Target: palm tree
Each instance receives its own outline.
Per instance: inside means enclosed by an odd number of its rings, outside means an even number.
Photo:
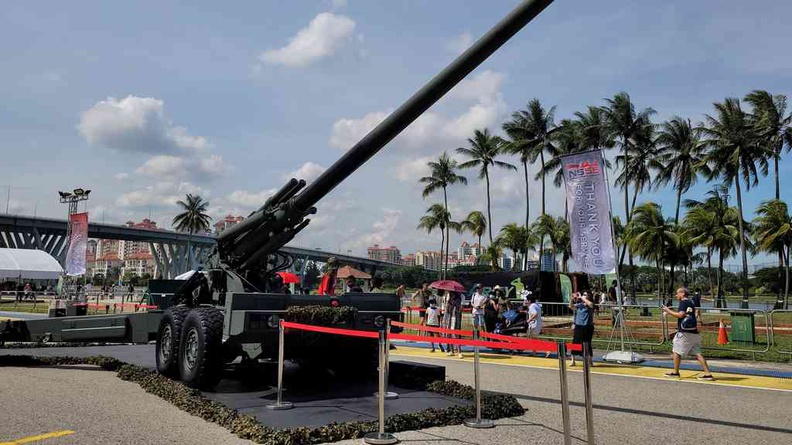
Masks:
[[[615,141],[609,128],[605,112],[602,108],[594,106],[588,106],[587,112],[575,112],[574,114],[579,125],[580,135],[580,150],[609,149],[614,147]]]
[[[630,162],[629,157],[636,145],[636,140],[639,135],[646,133],[646,127],[651,125],[650,118],[655,112],[652,108],[647,108],[639,112],[636,111],[629,95],[625,91],[617,94],[611,99],[606,99],[607,105],[603,108],[605,127],[610,136],[622,150],[624,174],[625,178],[631,178],[630,170],[634,164]],[[629,225],[631,218],[631,210],[629,206],[629,184],[625,182],[624,192],[625,208],[625,225]],[[629,247],[629,243],[625,243],[624,248],[620,257],[618,267],[621,268],[624,261],[624,257]],[[633,278],[631,289],[631,297],[635,299],[635,283]],[[630,251],[629,260],[630,270],[633,269],[632,255]]]
[[[786,203],[777,199],[773,200],[765,201],[756,209],[757,216],[753,221],[753,232],[757,245],[758,250],[768,252],[777,252],[782,262],[781,267],[785,266],[784,293],[784,302],[783,307],[776,307],[776,309],[788,308],[789,279],[790,263],[789,265],[790,251],[792,247],[792,218],[789,213]]]
[[[492,221],[490,195],[489,166],[496,166],[504,169],[517,171],[516,167],[508,163],[496,160],[496,159],[503,151],[504,141],[500,138],[490,134],[488,130],[484,129],[483,131],[475,130],[473,139],[468,138],[469,147],[460,147],[455,150],[471,159],[458,166],[463,169],[479,167],[479,179],[485,179],[486,183],[487,205],[487,211],[490,243],[493,243],[492,230]]]
[[[570,227],[569,223],[565,218],[557,217],[555,221],[555,230],[552,239],[554,252],[560,252],[562,256],[562,272],[567,272],[567,267],[568,261],[571,256],[571,240]]]
[[[629,154],[629,156],[617,155],[615,164],[623,166],[621,172],[615,179],[615,185],[621,188],[626,188],[631,182],[633,186],[633,197],[628,211],[632,213],[635,206],[638,194],[642,192],[646,189],[651,189],[653,185],[652,176],[652,172],[659,172],[663,170],[665,166],[658,160],[656,145],[653,136],[653,126],[647,123],[634,138],[634,147]],[[627,161],[631,164],[625,168],[624,166]]]
[[[729,206],[729,186],[720,183],[707,193],[708,198],[704,201],[686,200],[684,205],[688,210],[684,220],[685,231],[691,238],[692,243],[705,247],[707,252],[708,274],[708,280],[710,284],[710,292],[712,296],[712,280],[708,273],[711,268],[711,256],[714,251],[718,251],[719,259],[716,288],[717,286],[716,308],[727,307],[723,292],[723,265],[725,258],[733,256],[740,241],[740,227],[738,211],[736,208]]]
[[[541,268],[541,264],[543,260],[544,244],[545,239],[549,239],[553,257],[553,263],[555,260],[557,251],[556,250],[556,235],[557,229],[556,219],[550,215],[544,214],[546,215],[541,215],[533,225],[532,229],[540,238],[540,270]]]
[[[674,116],[671,120],[663,123],[657,139],[659,161],[664,167],[660,172],[657,178],[656,186],[664,186],[673,181],[673,187],[677,192],[677,200],[675,216],[675,223],[679,224],[679,214],[682,194],[686,192],[697,182],[699,169],[704,160],[704,147],[701,141],[701,130],[691,125],[690,120]]]
[[[711,149],[707,156],[710,179],[721,178],[725,183],[736,186],[739,232],[743,235],[746,231],[743,222],[741,178],[745,183],[746,189],[758,185],[758,174],[767,175],[769,150],[759,145],[759,139],[749,115],[741,109],[739,99],[728,98],[722,103],[713,103],[718,116],[705,115],[706,125],[701,131],[708,137],[706,143]],[[742,308],[748,308],[748,282],[747,247],[744,236],[739,237],[742,260]]]
[[[528,250],[534,247],[537,242],[536,237],[529,227],[517,225],[515,222],[502,227],[497,239],[497,243],[512,250],[515,255],[515,260],[512,269],[515,271],[525,267]],[[523,265],[518,268],[517,259],[521,257]]]
[[[424,184],[422,195],[424,199],[436,191],[442,189],[446,213],[448,213],[448,205],[447,190],[448,186],[458,183],[466,185],[468,180],[463,176],[458,175],[456,172],[458,166],[457,161],[449,157],[447,152],[443,152],[437,161],[432,161],[427,164],[430,167],[431,175],[419,179],[420,183]],[[446,225],[445,242],[445,265],[444,269],[448,270],[448,262],[450,238],[450,225]]]
[[[421,217],[417,229],[423,229],[430,233],[436,229],[439,229],[441,233],[441,247],[440,251],[442,256],[443,249],[445,242],[446,229],[449,225],[450,220],[450,216],[444,206],[440,204],[434,204],[427,209],[426,215]],[[442,264],[439,273],[439,278],[444,278]]]
[[[498,271],[500,268],[498,264],[498,260],[502,257],[503,253],[503,248],[499,242],[495,241],[490,244],[484,252],[481,259],[485,262],[489,262],[491,267],[491,271]]]
[[[785,115],[787,103],[786,95],[774,95],[762,90],[756,90],[745,96],[745,101],[751,104],[753,108],[752,121],[756,131],[761,139],[760,143],[771,150],[774,163],[775,189],[775,199],[780,200],[779,161],[784,148],[788,153],[792,147],[792,113]]]
[[[465,220],[460,222],[460,231],[469,231],[477,237],[479,248],[481,252],[481,238],[487,229],[487,220],[481,211],[473,211],[468,214]]]
[[[186,194],[186,201],[179,200],[176,204],[184,211],[173,218],[172,225],[177,231],[186,232],[190,234],[209,231],[211,218],[206,212],[210,202],[204,200],[198,195]]]
[[[570,154],[581,151],[581,129],[579,123],[568,119],[563,119],[556,128],[552,137],[553,144],[548,145],[547,150],[551,158],[543,165],[533,179],[544,181],[544,177],[551,176],[555,187],[560,187],[563,183],[563,167],[561,157]],[[565,214],[568,209],[565,206]]]
[[[673,226],[667,222],[663,216],[661,206],[652,202],[647,202],[637,206],[634,210],[633,218],[627,227],[627,241],[632,251],[645,261],[654,261],[657,268],[658,278],[658,298],[662,298],[663,286],[663,274],[661,268],[661,264],[669,247],[676,243],[677,234],[673,230]]]

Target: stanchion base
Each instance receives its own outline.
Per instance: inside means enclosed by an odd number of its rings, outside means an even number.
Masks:
[[[603,356],[603,360],[607,362],[626,363],[640,363],[644,361],[644,357],[640,354],[634,352],[628,351],[611,351]]]
[[[385,393],[385,399],[388,400],[392,400],[400,398],[398,393],[388,391],[388,392]],[[375,397],[379,397],[379,392],[376,392],[372,395]]]
[[[292,402],[283,402],[279,403],[269,404],[266,407],[271,410],[288,410],[293,408],[294,406]]]
[[[487,419],[478,419],[472,418],[470,419],[465,419],[463,423],[467,427],[479,429],[490,428],[496,427],[494,421]]]
[[[366,444],[377,445],[390,445],[398,443],[399,441],[394,435],[390,433],[385,433],[374,432],[365,434],[363,439]]]

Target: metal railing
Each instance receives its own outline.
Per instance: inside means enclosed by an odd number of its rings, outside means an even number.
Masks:
[[[787,326],[781,326],[781,322],[777,325],[775,319],[776,315],[781,314],[788,314],[792,315],[792,309],[777,309],[770,312],[770,337],[768,341],[773,347],[773,350],[781,354],[790,355],[790,359],[792,360],[792,347],[788,350],[783,349],[776,341],[776,329],[789,329],[789,335],[792,339],[792,316]],[[792,346],[792,341],[789,342]]]

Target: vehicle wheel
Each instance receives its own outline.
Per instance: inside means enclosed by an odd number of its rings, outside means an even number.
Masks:
[[[220,380],[223,368],[222,342],[223,324],[223,313],[218,309],[211,307],[202,307],[190,311],[184,322],[179,348],[179,370],[182,382],[191,387],[203,389],[212,389]]]
[[[160,321],[156,341],[156,367],[158,372],[169,377],[178,377],[179,373],[178,368],[178,362],[179,344],[183,323],[191,308],[184,306],[175,306],[165,311],[163,316]]]

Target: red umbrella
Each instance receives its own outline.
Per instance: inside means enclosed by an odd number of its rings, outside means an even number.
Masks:
[[[463,285],[455,281],[449,280],[439,280],[434,282],[430,286],[431,288],[436,289],[464,293],[466,290]]]
[[[300,278],[296,274],[288,272],[280,271],[282,272],[277,272],[277,276],[278,274],[282,279],[284,284],[299,283],[300,283]]]

